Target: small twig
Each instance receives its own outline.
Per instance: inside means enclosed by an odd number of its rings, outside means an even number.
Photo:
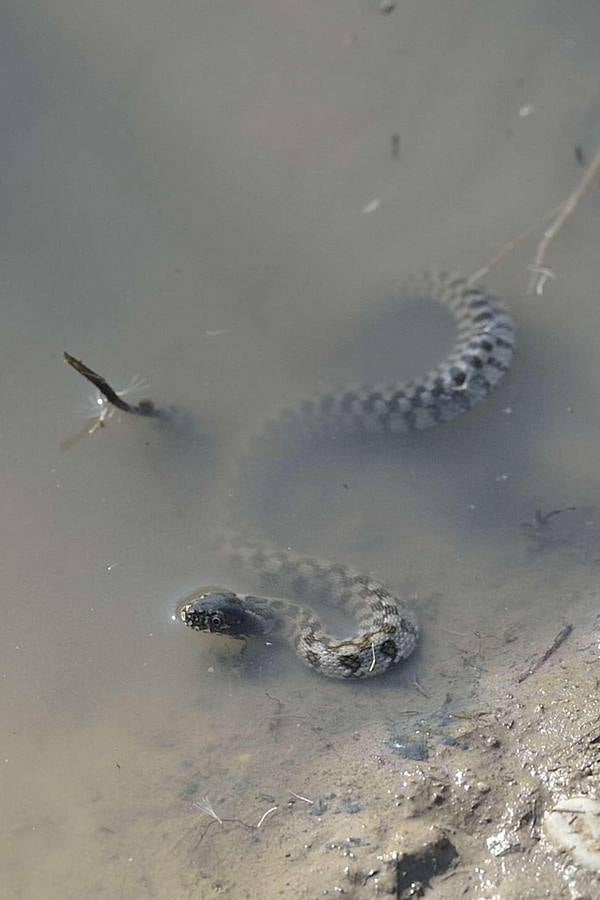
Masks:
[[[255,825],[250,824],[240,819],[232,817],[221,817],[217,814],[208,797],[202,797],[200,801],[191,804],[196,808],[210,816],[221,825],[225,823],[234,823],[239,824],[248,829],[260,828],[266,818],[279,808],[274,806],[267,810],[261,817],[258,823]]]
[[[194,828],[191,828],[186,830],[182,836],[176,840],[174,844],[169,848],[168,852],[171,853],[175,851],[189,835]],[[195,843],[194,848],[197,848],[203,840],[211,826],[213,826],[217,820],[213,818],[210,820],[202,831],[199,838]]]
[[[198,848],[204,839],[210,828],[215,824],[216,820],[212,819],[213,820],[209,821],[201,833],[200,836],[194,845],[193,849],[194,853]],[[179,840],[175,846],[171,849],[174,849],[180,842]],[[187,834],[183,836],[182,841],[187,835]]]
[[[479,709],[481,710],[465,711],[457,711],[452,713],[453,717],[458,719],[465,720],[469,721],[488,716],[493,714],[493,710]]]
[[[430,699],[430,696],[422,686],[419,682],[417,677],[415,676],[413,680],[413,684],[414,686],[420,694],[422,694],[425,698]]]
[[[87,380],[91,382],[105,399],[113,406],[126,413],[148,417],[160,417],[164,414],[158,409],[151,400],[141,400],[137,405],[128,404],[117,391],[111,387],[104,377],[97,373],[80,360],[64,351],[63,356],[66,363]]]
[[[229,824],[236,824],[241,826],[248,830],[256,830],[260,829],[266,819],[276,811],[279,807],[276,805],[268,809],[260,818],[257,824],[251,824],[235,817],[220,817],[216,812],[207,797],[202,797],[200,801],[191,804],[197,809],[209,815],[211,819],[201,832],[199,837],[194,846],[194,851],[198,848],[204,839],[210,828],[216,822],[222,826]],[[192,829],[188,829],[170,848],[169,852],[173,852],[189,834]]]
[[[311,805],[314,805],[314,801],[304,796],[300,795],[295,792],[289,789],[289,793],[294,797],[298,799]]]
[[[571,507],[561,508],[552,510],[544,514],[540,508],[535,508],[532,522],[521,522],[519,527],[528,533],[533,532],[538,533],[545,528],[550,519],[565,512],[572,511],[576,511],[578,507],[572,506]]]
[[[267,690],[265,693],[266,697],[276,704],[276,712],[273,714],[276,716],[280,716],[284,707],[283,703],[280,699],[275,696],[271,695]]]
[[[517,678],[517,682],[521,683],[536,672],[560,647],[567,639],[573,631],[574,625],[568,624],[561,629],[545,652],[524,672]]]
[[[542,296],[547,280],[557,280],[557,275],[553,270],[545,266],[537,267],[534,264],[528,267],[533,276],[538,276],[535,279],[535,292],[537,296]]]
[[[589,810],[568,808],[557,806],[550,810],[550,812],[555,813],[555,812],[562,813],[569,813],[576,816],[576,815],[585,814]]]
[[[547,277],[547,273],[552,271],[545,266],[545,258],[549,245],[574,211],[581,198],[590,187],[600,168],[600,150],[598,150],[576,187],[561,206],[560,211],[554,221],[546,231],[538,246],[535,258],[531,269],[532,273],[527,290],[527,294],[541,293],[544,285],[540,284],[538,276],[540,272]]]
[[[541,217],[524,231],[514,238],[503,244],[491,259],[473,274],[468,279],[467,284],[472,285],[484,277],[521,243],[535,231],[542,223],[556,215],[561,209],[563,204],[559,204]]]
[[[568,511],[576,511],[577,508],[574,506],[552,510],[543,515],[540,509],[536,509],[534,513],[535,523],[540,527],[545,525],[553,517]]]
[[[277,804],[269,809],[263,814],[255,827],[260,830],[260,828],[268,816],[274,813],[278,808]]]

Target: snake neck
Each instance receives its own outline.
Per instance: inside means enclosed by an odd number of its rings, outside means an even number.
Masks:
[[[278,619],[273,612],[272,601],[268,599],[246,594],[243,598],[244,611],[248,618],[249,627],[248,636],[265,636],[273,634],[284,629],[285,622]]]

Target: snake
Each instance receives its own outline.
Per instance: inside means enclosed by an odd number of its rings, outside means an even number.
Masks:
[[[277,639],[288,643],[303,662],[322,676],[344,679],[365,679],[380,675],[408,657],[418,643],[419,629],[415,612],[406,601],[370,576],[349,567],[302,555],[226,525],[220,543],[233,568],[253,572],[263,589],[256,595],[238,593],[227,588],[211,586],[198,589],[178,602],[174,617],[194,630],[243,639],[250,637]],[[287,408],[265,422],[253,440],[254,452],[260,456],[274,436],[292,434],[312,437],[332,434],[393,435],[419,431],[454,420],[485,400],[510,368],[515,345],[515,325],[506,305],[481,287],[454,273],[427,271],[404,284],[413,299],[432,301],[445,307],[453,316],[456,330],[454,346],[438,365],[420,377],[405,382],[346,385],[322,391]],[[351,637],[338,637],[323,625],[313,607],[325,603],[338,607],[355,621]],[[240,450],[232,467],[232,482],[244,481],[249,453]]]

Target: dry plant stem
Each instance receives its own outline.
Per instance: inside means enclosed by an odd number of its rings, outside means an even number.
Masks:
[[[291,790],[288,792],[294,797],[311,805],[313,805],[314,801],[310,799]]]
[[[226,824],[235,824],[243,826],[246,830],[259,830],[269,816],[270,816],[279,809],[278,804],[266,810],[260,818],[256,825],[248,823],[236,817],[221,817],[215,812],[214,808],[207,797],[203,797],[200,802],[192,804],[194,807],[209,815],[211,819],[200,833],[200,836],[193,846],[195,851],[202,842],[209,830],[216,822],[222,826]],[[189,829],[169,848],[169,853],[174,852],[188,836],[193,829]],[[307,802],[312,803],[308,798],[300,797],[300,795],[295,795]]]
[[[540,274],[544,275],[546,269],[545,264],[545,257],[550,243],[556,236],[565,223],[572,214],[581,198],[590,187],[600,168],[600,150],[598,150],[584,173],[577,186],[562,205],[556,219],[546,231],[538,246],[535,258],[531,268],[532,273],[526,293],[530,295],[536,292],[541,293],[538,286]]]
[[[268,816],[274,813],[278,808],[278,806],[274,806],[269,809],[263,814],[255,827],[256,829],[260,828]]]
[[[490,260],[468,278],[468,284],[472,285],[481,280],[521,243],[535,231],[542,223],[556,215],[561,209],[563,204],[559,204],[542,216],[531,226],[514,238],[503,244]]]

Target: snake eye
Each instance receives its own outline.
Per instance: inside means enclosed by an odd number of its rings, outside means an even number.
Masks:
[[[222,617],[218,615],[213,615],[210,621],[212,626],[216,627],[214,628],[219,628],[223,623]]]

